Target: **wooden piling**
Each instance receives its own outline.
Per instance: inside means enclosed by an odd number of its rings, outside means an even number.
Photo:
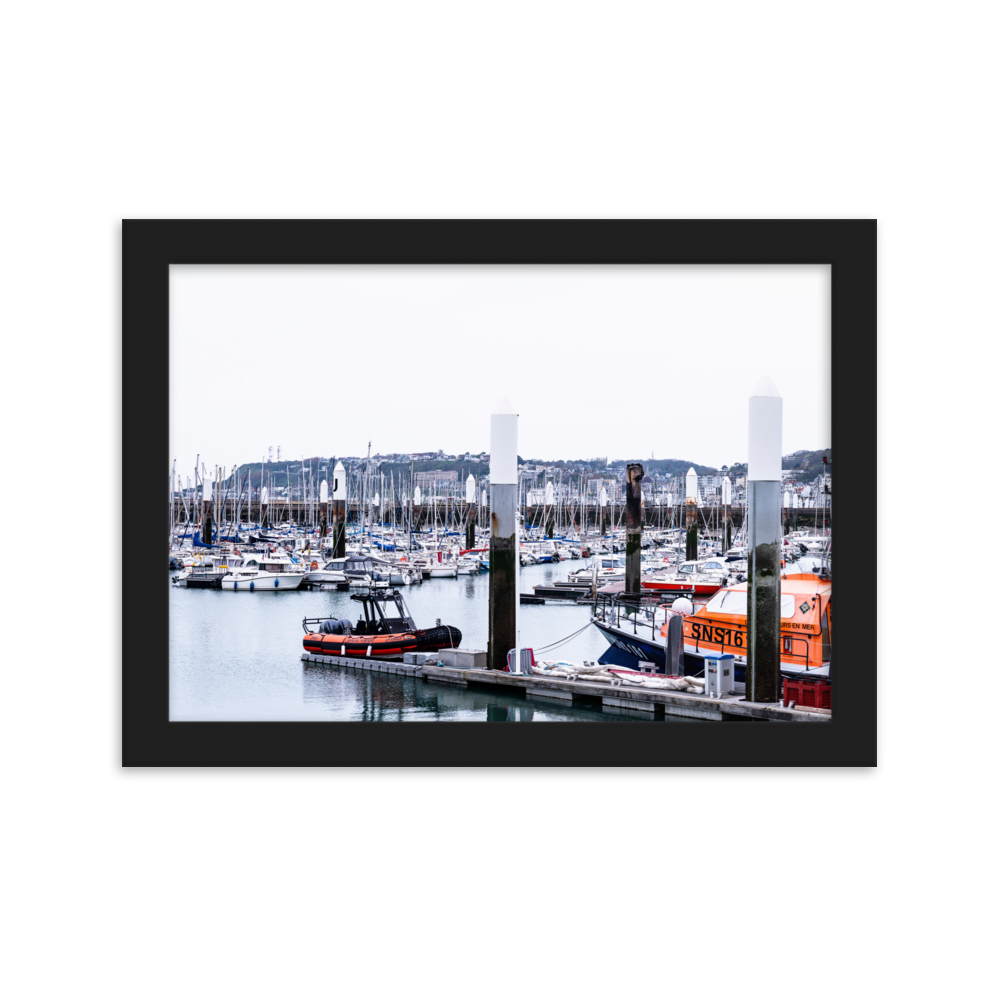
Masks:
[[[688,497],[685,505],[686,515],[686,560],[696,560],[698,556],[698,508],[696,498]]]
[[[489,669],[502,670],[506,668],[508,651],[516,647],[516,615],[518,604],[518,581],[516,562],[518,558],[517,532],[516,528],[517,486],[504,484],[491,485],[490,512],[491,529],[490,548],[489,598],[489,646],[488,653]]]
[[[342,558],[346,556],[346,501],[335,499],[332,503],[332,522],[334,539],[333,554],[334,558]]]
[[[747,473],[748,520],[747,533],[748,563],[746,698],[751,701],[768,703],[781,700],[780,658],[782,641],[781,631],[780,538],[782,507],[781,482],[782,398],[767,377],[761,378],[749,400],[749,438]]]
[[[747,645],[746,700],[757,702],[774,702],[780,700],[780,654],[781,640],[780,617],[780,482],[764,481],[751,481],[747,483],[749,511],[747,540],[748,556]]]
[[[642,531],[641,484],[644,474],[643,466],[639,463],[629,463],[626,469],[626,502],[625,506],[626,526],[626,537],[625,558],[626,568],[625,593],[638,594],[641,590],[641,535]]]
[[[466,549],[472,549],[476,548],[475,528],[476,526],[476,507],[474,503],[472,504],[467,504],[466,533]]]

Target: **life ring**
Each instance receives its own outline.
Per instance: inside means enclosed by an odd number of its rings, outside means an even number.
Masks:
[[[314,560],[311,564],[310,569],[314,571],[318,569],[318,563]]]
[[[404,556],[400,558],[401,563],[402,562],[406,562],[408,557]]]

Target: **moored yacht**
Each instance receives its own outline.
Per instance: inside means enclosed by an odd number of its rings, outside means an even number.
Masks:
[[[258,592],[259,591],[277,591],[298,589],[304,582],[304,569],[292,561],[286,552],[280,549],[272,552],[251,552],[243,551],[243,565],[236,568],[222,579],[221,586],[223,590]]]

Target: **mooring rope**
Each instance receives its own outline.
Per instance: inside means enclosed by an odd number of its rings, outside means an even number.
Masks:
[[[587,624],[570,635],[551,644],[537,648],[533,651],[537,653],[550,651],[564,644],[584,631],[592,624],[589,621]]]

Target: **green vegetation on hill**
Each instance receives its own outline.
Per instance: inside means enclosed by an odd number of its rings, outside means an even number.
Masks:
[[[610,469],[624,469],[629,462],[641,462],[645,475],[655,475],[666,478],[686,475],[689,469],[693,467],[698,475],[715,475],[720,471],[716,468],[702,465],[690,461],[673,459],[658,460],[648,459],[615,460],[610,463]]]
[[[829,467],[825,468],[822,460],[824,456],[831,459],[832,453],[830,447],[813,451],[800,450],[782,458],[782,470],[795,470],[795,480],[802,482],[811,482],[825,471],[833,471]]]

